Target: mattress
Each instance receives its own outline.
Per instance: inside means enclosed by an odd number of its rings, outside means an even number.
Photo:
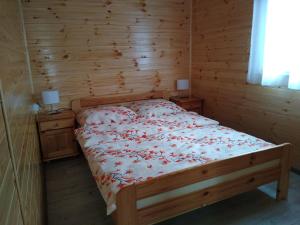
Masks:
[[[215,121],[201,116],[197,119],[197,123],[193,120],[189,120],[189,113],[182,112],[177,115],[165,115],[164,117],[147,119],[141,118],[135,121],[120,123],[114,126],[98,125],[85,126],[76,130],[76,136],[82,148],[98,187],[107,205],[107,214],[111,214],[116,208],[116,194],[123,188],[131,184],[140,182],[188,168],[253,152],[267,148],[274,147],[274,145],[258,138],[239,132],[227,127],[221,126]],[[208,187],[252,172],[262,168],[259,167],[249,168],[249,169],[201,182],[148,198],[137,201],[138,208],[142,208],[161,201]],[[266,168],[273,166],[278,162],[274,161],[260,166]]]

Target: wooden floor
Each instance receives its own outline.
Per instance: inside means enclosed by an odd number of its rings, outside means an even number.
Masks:
[[[113,225],[112,221],[110,217],[106,216],[106,208],[101,196],[92,177],[86,161],[82,156],[51,162],[46,165],[48,219],[49,225]],[[288,201],[277,202],[274,200],[275,192],[275,184],[266,185],[257,190],[244,194],[204,208],[196,210],[173,219],[160,223],[160,225],[226,225],[228,224],[233,225],[241,224],[246,225],[300,225],[300,176],[293,173],[291,175],[289,198]]]

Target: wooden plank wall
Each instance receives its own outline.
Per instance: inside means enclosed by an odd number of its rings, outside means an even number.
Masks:
[[[0,172],[0,221],[0,225],[17,225],[21,224],[28,225],[42,225],[42,195],[41,174],[39,150],[37,134],[34,117],[31,111],[32,97],[32,90],[29,73],[26,61],[26,51],[24,43],[21,9],[18,0],[1,0],[0,7],[0,79],[3,89],[3,104],[6,110],[8,129],[5,129],[4,122],[4,116],[1,109],[0,118]],[[11,152],[8,147],[7,134],[11,140]],[[21,215],[21,209],[23,213],[23,218]]]
[[[192,91],[193,95],[200,96],[205,98],[205,114],[219,120],[224,124],[255,135],[277,143],[284,142],[290,142],[295,144],[294,166],[300,169],[300,140],[299,136],[300,132],[300,92],[277,88],[266,88],[256,85],[248,85],[246,81],[248,65],[251,31],[253,0],[193,0],[192,57]]]
[[[140,93],[153,90],[175,90],[175,80],[181,78],[189,78],[190,0],[84,0],[24,0],[24,10],[26,27],[31,60],[35,92],[38,96],[43,89],[59,89],[62,97],[62,106],[69,107],[71,99],[88,96],[134,93]]]

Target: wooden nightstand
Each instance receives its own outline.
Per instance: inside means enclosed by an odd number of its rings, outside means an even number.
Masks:
[[[38,126],[42,151],[43,161],[49,161],[55,159],[61,158],[78,155],[79,153],[77,144],[75,138],[74,134],[75,122],[75,114],[70,110],[66,110],[57,114],[52,114],[42,113],[38,114],[37,119]]]
[[[200,114],[203,114],[203,111],[204,99],[193,97],[171,97],[170,100],[171,101],[175,103],[188,111],[192,111],[196,112]]]

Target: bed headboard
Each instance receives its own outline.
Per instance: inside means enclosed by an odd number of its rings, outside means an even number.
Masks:
[[[109,104],[120,103],[134,101],[152,99],[157,99],[161,98],[166,99],[168,100],[170,96],[168,92],[166,91],[154,91],[156,92],[151,92],[139,94],[124,95],[116,96],[110,96],[88,97],[72,100],[72,110],[76,113],[80,111],[81,109],[86,108],[92,107],[100,105]]]

